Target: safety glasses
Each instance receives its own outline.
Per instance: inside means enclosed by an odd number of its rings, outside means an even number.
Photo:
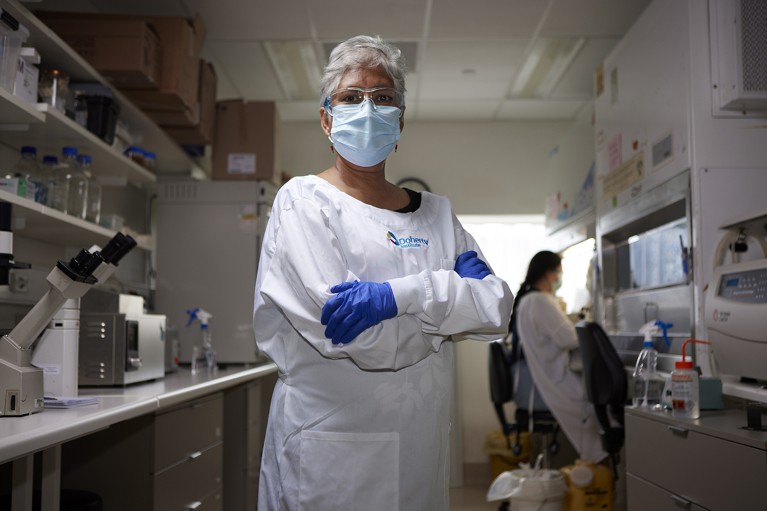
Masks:
[[[359,105],[366,99],[371,100],[375,106],[387,106],[399,108],[401,109],[404,104],[404,95],[398,92],[394,88],[384,87],[380,87],[365,89],[353,87],[334,90],[328,97],[326,97],[324,104],[331,114],[333,108],[340,105]]]

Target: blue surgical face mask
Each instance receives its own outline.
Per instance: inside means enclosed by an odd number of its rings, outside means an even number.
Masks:
[[[400,137],[400,123],[401,109],[391,106],[377,106],[369,99],[364,99],[361,104],[347,105],[338,105],[332,108],[333,119],[330,138],[336,151],[345,159],[355,165],[362,167],[371,167],[385,160],[394,148]]]

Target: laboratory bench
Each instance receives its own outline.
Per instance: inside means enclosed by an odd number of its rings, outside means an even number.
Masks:
[[[699,419],[675,419],[670,412],[657,412],[631,407],[625,410],[627,486],[628,511],[676,511],[683,509],[702,511],[722,511],[754,509],[763,509],[767,499],[767,431],[746,430],[746,410],[736,408],[717,411],[702,411]]]
[[[101,497],[105,509],[207,510],[255,508],[260,456],[273,386],[277,376],[277,367],[270,362],[249,367],[231,366],[209,374],[205,371],[195,374],[185,367],[158,380],[117,388],[80,388],[79,397],[98,397],[98,404],[62,409],[49,409],[28,416],[0,418],[0,495],[11,493],[12,511],[31,511],[34,492],[40,491],[43,510],[58,511],[62,489],[70,488],[95,493]]]

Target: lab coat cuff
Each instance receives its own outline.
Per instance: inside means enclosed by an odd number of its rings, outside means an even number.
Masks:
[[[428,296],[429,284],[422,274],[418,274],[390,280],[388,282],[391,287],[397,307],[397,315],[401,316],[405,314],[416,314],[424,312],[426,303]]]

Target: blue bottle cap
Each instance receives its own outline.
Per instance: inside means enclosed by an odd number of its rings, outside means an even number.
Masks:
[[[78,162],[82,163],[86,163],[90,164],[92,162],[92,158],[91,156],[86,154],[83,154],[78,156]]]
[[[75,147],[71,147],[67,146],[62,148],[62,155],[65,156],[77,156],[78,152],[78,151]]]
[[[44,155],[43,162],[44,164],[49,163],[57,164],[58,163],[58,159],[56,156],[46,155],[45,157]]]
[[[31,146],[24,146],[22,147],[21,148],[21,154],[31,154],[35,155],[37,154],[37,150],[35,147]]]

